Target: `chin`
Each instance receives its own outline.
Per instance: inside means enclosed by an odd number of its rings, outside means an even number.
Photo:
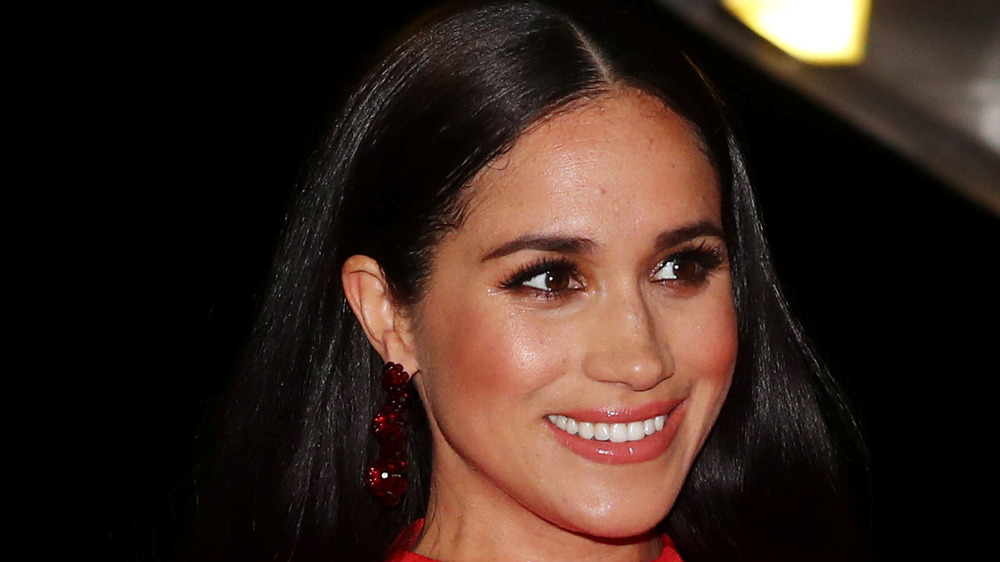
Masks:
[[[615,501],[599,502],[573,517],[574,523],[565,527],[580,534],[599,539],[628,542],[628,539],[646,540],[651,533],[656,534],[656,528],[668,514],[677,494],[672,494],[661,502],[651,503],[648,495],[635,502],[629,501]]]

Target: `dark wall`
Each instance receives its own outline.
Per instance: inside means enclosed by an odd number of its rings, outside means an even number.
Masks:
[[[129,272],[122,283],[119,327],[109,334],[119,350],[108,363],[108,386],[128,399],[98,398],[103,424],[95,445],[103,467],[98,478],[101,537],[113,560],[168,558],[192,510],[207,413],[220,394],[252,320],[287,201],[301,161],[318,132],[329,99],[355,70],[361,54],[419,9],[416,2],[399,11],[360,6],[352,18],[334,8],[307,11],[165,14],[147,29],[134,29],[126,46],[113,47],[131,88],[115,107],[126,140],[119,145],[120,165],[134,180],[122,187],[129,214],[107,218],[124,226],[115,246]],[[847,383],[862,411],[872,451],[876,545],[879,552],[914,553],[941,548],[912,540],[924,536],[964,536],[977,530],[977,524],[957,509],[956,498],[984,496],[987,479],[984,442],[997,331],[996,258],[1000,224],[879,144],[717,49],[679,23],[662,21],[707,69],[739,116],[777,265],[793,305],[834,371]]]
[[[1000,242],[1000,220],[957,195],[944,184],[858,130],[678,26],[677,32],[698,49],[697,57],[722,90],[739,118],[776,265],[794,309],[835,374],[848,386],[862,415],[872,459],[874,542],[876,556],[894,559],[972,555],[987,526],[966,507],[993,488],[984,443],[996,424],[989,417],[993,400],[985,385],[997,371],[994,352],[1000,340],[1000,301],[995,260]]]
[[[250,328],[298,169],[327,119],[328,102],[359,66],[361,58],[389,32],[414,16],[421,4],[395,9],[383,3],[351,7],[352,17],[331,2],[328,7],[299,12],[290,8],[231,11],[177,11],[142,15],[101,46],[112,67],[105,127],[114,127],[109,176],[115,177],[113,204],[96,210],[91,223],[107,232],[115,275],[109,275],[100,313],[114,315],[109,332],[90,335],[104,383],[86,414],[98,420],[88,442],[98,460],[88,504],[96,509],[97,537],[110,560],[169,560],[198,500],[193,492],[205,472],[202,466],[210,450],[211,415]]]

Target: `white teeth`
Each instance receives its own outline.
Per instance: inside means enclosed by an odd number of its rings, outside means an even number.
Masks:
[[[645,437],[644,428],[644,422],[632,422],[628,424],[628,441],[637,441]]]
[[[606,441],[610,440],[610,429],[608,424],[604,423],[596,423],[595,426],[595,432],[594,439],[601,441]]]
[[[548,419],[558,428],[572,435],[577,435],[584,439],[622,443],[632,441],[638,441],[663,429],[667,416],[661,415],[641,421],[636,421],[628,423],[605,423],[579,422],[572,418],[562,415],[549,415]]]
[[[622,423],[614,423],[611,427],[611,441],[615,443],[622,443],[628,441],[628,432],[627,425]]]

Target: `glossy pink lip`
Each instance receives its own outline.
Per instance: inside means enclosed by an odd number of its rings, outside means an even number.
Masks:
[[[636,407],[603,407],[585,410],[577,410],[557,413],[570,417],[578,421],[597,423],[629,423],[635,421],[642,421],[660,415],[669,415],[682,401],[677,399],[669,402],[663,401],[655,402]]]
[[[563,414],[579,421],[598,423],[625,423],[644,420],[659,415],[668,415],[663,429],[638,441],[619,443],[584,439],[575,435],[571,435],[549,423],[546,418],[546,423],[556,440],[571,451],[584,458],[604,464],[626,464],[644,462],[658,457],[664,453],[672,442],[682,421],[686,406],[686,401],[673,401],[648,404],[637,408],[601,408],[590,410],[567,412]]]

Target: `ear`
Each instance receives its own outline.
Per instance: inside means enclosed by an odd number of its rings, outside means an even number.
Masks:
[[[393,300],[388,283],[378,262],[368,256],[356,255],[346,259],[341,271],[342,283],[347,300],[353,312],[359,321],[369,341],[384,361],[391,361],[402,364],[406,370],[412,373],[419,370],[413,340],[410,320]]]

